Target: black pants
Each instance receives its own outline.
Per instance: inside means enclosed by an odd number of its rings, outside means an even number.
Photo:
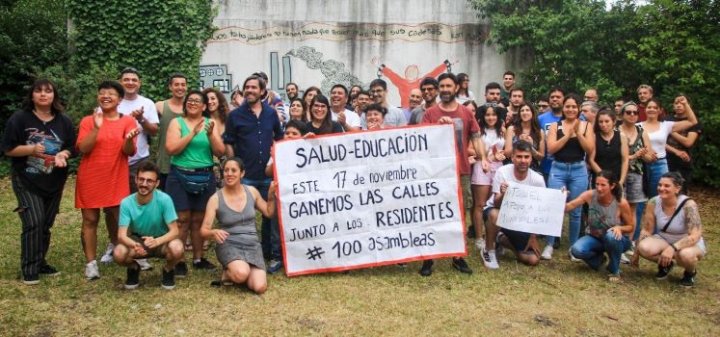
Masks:
[[[16,211],[19,215],[22,223],[21,244],[21,268],[23,275],[29,276],[38,274],[40,268],[47,264],[45,258],[49,248],[51,235],[50,230],[54,223],[55,218],[58,212],[62,194],[62,189],[56,194],[50,197],[42,197],[27,189],[18,176],[12,176],[12,186],[18,202],[18,207]]]

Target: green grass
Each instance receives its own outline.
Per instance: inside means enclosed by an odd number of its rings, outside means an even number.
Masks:
[[[449,261],[437,261],[432,277],[424,278],[416,274],[420,263],[411,263],[405,268],[393,266],[342,273],[288,278],[283,275],[270,275],[268,292],[260,297],[237,287],[211,288],[208,284],[216,275],[191,271],[186,279],[178,280],[176,290],[166,291],[160,288],[160,261],[152,261],[156,269],[141,274],[141,287],[135,291],[123,291],[125,270],[114,265],[101,265],[101,280],[87,282],[83,276],[84,260],[79,239],[80,214],[73,206],[73,181],[69,181],[53,235],[48,261],[63,272],[55,278],[42,278],[39,286],[25,286],[19,280],[19,217],[10,211],[17,205],[9,183],[4,179],[0,183],[0,223],[4,232],[0,239],[0,336],[316,336],[414,336],[642,336],[720,336],[720,268],[714,252],[719,238],[718,194],[697,193],[693,195],[700,204],[710,254],[700,263],[697,286],[692,290],[681,289],[677,284],[681,271],[675,270],[668,281],[654,281],[655,267],[645,260],[638,271],[623,265],[623,284],[609,284],[601,273],[591,271],[582,264],[569,263],[561,247],[554,260],[532,269],[518,264],[508,256],[501,258],[501,270],[485,271],[475,248],[468,261],[476,273],[471,276],[459,274],[451,268]],[[100,232],[100,250],[107,242],[104,228]]]

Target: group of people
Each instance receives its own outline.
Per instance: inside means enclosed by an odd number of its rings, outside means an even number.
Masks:
[[[525,100],[523,90],[515,87],[513,72],[505,73],[503,84],[489,83],[485,91],[486,104],[478,105],[469,89],[468,75],[447,73],[425,78],[409,94],[409,107],[396,108],[387,103],[388,85],[383,79],[372,80],[368,87],[333,85],[327,98],[316,86],[302,90],[292,82],[286,86],[286,100],[267,87],[268,77],[262,72],[250,75],[228,101],[218,89],[188,90],[187,78],[179,73],[170,76],[166,85],[172,97],[155,103],[139,94],[142,82],[137,69],[125,68],[117,81],[104,81],[97,87],[97,109],[81,120],[77,130],[64,111],[55,84],[45,79],[34,82],[21,109],[7,121],[1,150],[12,159],[12,185],[18,201],[17,211],[22,221],[21,248],[22,281],[29,285],[39,283],[40,275],[56,275],[58,271],[46,261],[51,232],[68,174],[68,159],[80,156],[74,201],[82,216],[81,242],[86,260],[85,276],[89,281],[100,277],[97,259],[98,226],[102,209],[110,243],[99,261],[109,263],[113,261],[127,268],[126,289],[137,288],[141,271],[153,268],[145,259],[155,257],[167,261],[162,268],[162,288],[173,289],[176,277],[185,277],[189,271],[184,257],[187,243],[191,242],[193,270],[213,270],[217,268],[205,258],[203,245],[214,240],[217,259],[222,266],[222,277],[213,285],[244,284],[257,294],[267,290],[266,273],[274,273],[283,268],[271,155],[274,141],[321,135],[433,123],[453,124],[457,135],[458,164],[466,210],[471,211],[472,231],[486,268],[497,269],[497,253],[503,246],[515,252],[518,260],[531,266],[552,258],[556,238],[548,237],[541,252],[537,235],[499,228],[495,220],[509,182],[568,190],[570,257],[599,270],[607,256],[610,280],[619,280],[619,265],[625,251],[635,248],[633,258],[641,256],[659,263],[658,279],[667,276],[675,261],[686,270],[682,284],[693,286],[696,263],[705,253],[697,204],[681,193],[689,168],[669,173],[667,155],[674,153],[685,163],[701,129],[686,97],[676,98],[675,121],[663,120],[659,102],[650,97],[637,103],[624,101],[617,109],[599,108],[589,89],[584,100],[555,88],[535,105]],[[464,273],[473,273],[464,258],[452,258],[453,267]],[[425,260],[419,273],[424,276],[432,275],[433,260]],[[150,137],[157,136],[156,160],[151,162]],[[255,221],[255,211],[262,213],[259,240]],[[580,238],[581,222],[585,224],[585,235]],[[583,218],[582,204],[588,205]]]

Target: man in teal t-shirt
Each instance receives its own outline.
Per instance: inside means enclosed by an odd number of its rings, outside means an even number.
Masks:
[[[166,289],[173,289],[175,285],[174,267],[183,258],[184,248],[182,242],[178,239],[179,231],[177,224],[177,216],[171,198],[165,193],[156,189],[159,184],[159,175],[157,166],[151,162],[145,162],[138,169],[135,181],[137,188],[137,192],[123,199],[120,205],[120,214],[118,236],[119,243],[115,248],[113,255],[116,263],[127,267],[127,279],[125,285],[126,290],[138,288],[140,267],[134,259],[153,257],[164,258],[167,262],[163,268],[161,286]]]

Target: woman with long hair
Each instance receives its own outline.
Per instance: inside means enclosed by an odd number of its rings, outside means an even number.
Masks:
[[[213,172],[213,155],[222,156],[225,152],[225,146],[212,120],[207,117],[207,96],[200,91],[194,90],[189,92],[184,101],[184,115],[173,119],[168,128],[166,147],[167,152],[171,155],[171,168],[166,185],[166,192],[172,198],[178,217],[178,224],[180,228],[180,240],[186,243],[188,230],[191,231],[194,269],[215,269],[213,265],[203,257],[203,241],[200,230],[208,199],[212,196],[216,188]],[[187,273],[187,265],[182,261],[175,266],[175,273],[177,277],[184,277]]]
[[[300,97],[295,97],[290,101],[289,112],[289,120],[296,120],[304,122],[307,122],[307,116],[306,112],[307,110],[305,102]]]
[[[622,123],[618,128],[627,140],[628,146],[628,168],[624,186],[625,196],[629,203],[632,211],[636,218],[636,223],[639,223],[643,213],[643,206],[647,199],[643,182],[644,161],[650,161],[652,150],[647,132],[637,123],[639,116],[638,106],[635,102],[631,101],[624,104],[620,110]],[[633,236],[633,240],[636,240],[639,234],[639,226],[636,226],[636,230]]]
[[[505,159],[504,150],[504,137],[505,129],[501,120],[496,111],[496,107],[488,106],[478,120],[481,135],[489,163],[489,170],[484,172],[481,163],[477,162],[473,163],[471,179],[471,188],[473,197],[472,220],[477,238],[476,245],[481,252],[484,265],[488,268],[493,269],[499,268],[495,252],[495,242],[494,238],[486,238],[483,241],[483,233],[485,233],[485,226],[483,216],[483,210],[489,197],[491,197],[491,189],[496,170],[501,167]],[[469,158],[475,158],[475,153],[472,151]]]
[[[58,213],[63,190],[68,175],[67,160],[74,154],[75,132],[73,124],[69,117],[64,114],[64,108],[54,82],[41,78],[33,83],[22,105],[22,110],[14,113],[7,121],[1,147],[4,154],[12,159],[11,174],[12,187],[18,202],[16,210],[22,222],[21,243],[21,262],[22,282],[27,285],[39,284],[39,275],[52,276],[59,273],[46,259],[50,244],[51,235],[50,230]]]
[[[628,154],[629,150],[626,138],[619,130],[615,129],[615,112],[607,107],[599,110],[595,117],[594,129],[596,138],[595,143],[595,150],[590,155],[588,161],[592,171],[596,175],[603,171],[608,171],[615,175],[620,186],[624,185],[628,169]]]
[[[540,172],[540,161],[544,158],[545,152],[545,135],[539,124],[536,111],[532,104],[525,102],[520,106],[518,116],[508,128],[505,137],[505,147],[504,151],[507,158],[512,154],[512,148],[514,143],[520,140],[525,141],[532,145],[532,159],[531,169]]]
[[[310,121],[307,125],[308,129],[308,133],[311,133],[315,135],[320,135],[338,133],[343,133],[344,130],[340,124],[332,120],[331,114],[329,110],[330,105],[328,99],[320,94],[315,96],[311,104],[311,116]]]
[[[208,102],[207,108],[209,116],[213,121],[220,135],[224,134],[225,128],[225,122],[230,112],[230,108],[224,94],[215,88],[206,88],[201,92],[206,95]]]
[[[565,207],[566,212],[576,209],[584,204],[588,204],[588,220],[586,230],[586,235],[578,239],[572,246],[570,250],[571,256],[582,260],[590,267],[595,270],[599,270],[605,262],[605,253],[609,258],[607,269],[609,273],[608,280],[612,282],[620,282],[620,262],[622,253],[632,247],[629,237],[634,231],[635,225],[635,219],[628,203],[622,196],[622,188],[615,173],[606,170],[602,170],[596,173],[595,184],[595,189],[583,192],[579,197],[567,203]]]
[[[474,94],[469,89],[469,82],[470,84],[469,76],[465,73],[458,73],[457,77],[459,84],[459,88],[456,97],[459,103],[463,104],[467,101],[474,101],[475,99]]]
[[[140,132],[133,117],[120,115],[117,108],[124,94],[123,86],[114,81],[104,81],[98,87],[97,99],[99,107],[92,115],[84,117],[80,123],[76,147],[82,155],[76,182],[75,207],[81,209],[82,219],[82,228],[81,235],[84,254],[86,258],[85,276],[89,281],[100,277],[96,259],[97,249],[97,230],[101,209],[103,209],[110,242],[100,262],[113,263],[112,252],[118,241],[117,237],[119,214],[119,205],[122,199],[130,194],[130,189],[126,179],[129,174],[128,158],[136,152],[135,139]]]
[[[668,165],[669,170],[680,172],[685,180],[683,193],[687,194],[687,185],[691,184],[693,159],[690,151],[694,147],[702,132],[702,128],[699,123],[689,129],[679,132],[672,132],[668,138],[666,146]],[[665,120],[674,121],[680,121],[687,120],[688,116],[688,112],[692,110],[690,104],[685,96],[681,95],[676,97],[673,104],[674,116],[670,116]]]
[[[311,86],[304,91],[303,96],[302,98],[305,103],[306,112],[305,110],[306,118],[306,120],[309,121],[311,120],[311,113],[312,103],[315,97],[322,94],[321,90],[317,87],[313,86]]]
[[[660,103],[657,99],[653,98],[648,101],[645,111],[647,117],[645,121],[640,123],[643,128],[647,132],[653,152],[651,162],[647,165],[649,176],[649,184],[652,188],[649,189],[650,193],[649,197],[657,196],[657,192],[654,188],[658,183],[661,176],[669,171],[668,164],[666,157],[667,152],[666,147],[668,136],[674,132],[680,132],[690,128],[699,122],[684,96],[679,100],[686,108],[687,119],[679,121],[661,121],[660,116],[662,109]]]
[[[572,201],[588,188],[588,174],[585,161],[586,156],[594,151],[595,143],[595,137],[592,124],[581,120],[579,109],[580,99],[575,95],[567,95],[563,102],[561,121],[551,124],[548,134],[547,147],[548,152],[554,156],[548,180],[548,188],[569,190],[569,197]],[[570,211],[569,236],[570,245],[574,244],[579,237],[581,212],[580,207]],[[552,259],[553,245],[557,237],[548,237],[546,246],[541,254],[541,258],[548,260]]]

